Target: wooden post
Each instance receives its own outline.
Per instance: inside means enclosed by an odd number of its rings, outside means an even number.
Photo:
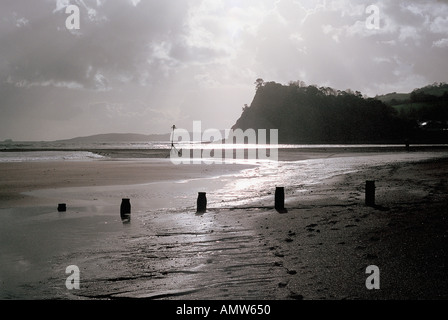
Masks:
[[[58,212],[65,212],[66,210],[66,205],[65,203],[61,203],[59,204],[58,205],[58,209],[57,207]]]
[[[131,208],[130,199],[126,198],[123,198],[121,204],[120,209],[120,213],[122,220],[130,220]]]
[[[285,197],[284,192],[284,187],[276,187],[275,194],[275,208],[278,212],[283,213],[287,212],[287,211],[284,206],[284,201]]]
[[[198,192],[197,205],[197,213],[202,213],[206,212],[207,201],[206,196],[206,192]]]
[[[365,202],[366,206],[374,206],[375,204],[375,181],[371,181],[367,180],[366,182],[365,193]]]

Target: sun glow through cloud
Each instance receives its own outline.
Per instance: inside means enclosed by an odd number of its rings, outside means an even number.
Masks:
[[[301,80],[308,84],[324,85],[343,90],[350,88],[371,96],[391,92],[409,92],[417,87],[446,80],[446,63],[448,22],[448,4],[438,1],[381,2],[377,4],[380,11],[380,29],[368,30],[365,26],[367,1],[335,0],[319,1],[271,0],[223,1],[137,1],[84,0],[76,2],[56,0],[24,7],[17,3],[1,3],[0,8],[5,14],[0,23],[0,90],[3,94],[0,137],[26,139],[30,136],[48,140],[60,135],[68,138],[81,132],[113,131],[115,126],[127,131],[164,133],[173,121],[186,128],[195,120],[202,120],[207,126],[222,129],[231,127],[239,116],[243,105],[251,102],[254,92],[254,81],[258,78],[285,84],[291,81]],[[119,118],[110,119],[110,126],[98,126],[99,120],[83,113],[84,107],[96,101],[107,101],[111,104],[120,103],[131,96],[145,102],[148,107],[162,111],[168,118],[153,120],[151,127],[137,115],[132,126],[123,129]],[[65,30],[65,7],[74,2],[80,7],[81,28],[75,32]],[[56,104],[71,114],[78,114],[69,120],[71,126],[60,126],[48,106]],[[42,114],[40,123],[30,121],[32,112]],[[55,127],[52,135],[44,128]]]

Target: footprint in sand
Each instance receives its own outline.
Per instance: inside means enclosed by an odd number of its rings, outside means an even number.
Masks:
[[[304,299],[303,295],[298,294],[293,292],[291,292],[289,296],[291,299],[298,300],[302,300]]]
[[[305,225],[306,230],[310,232],[311,232],[315,231],[315,228],[315,227],[319,225],[316,224],[310,224],[306,226]],[[316,231],[316,232],[320,232],[318,231]]]
[[[277,252],[275,252],[274,255],[278,257],[284,257],[284,254]]]

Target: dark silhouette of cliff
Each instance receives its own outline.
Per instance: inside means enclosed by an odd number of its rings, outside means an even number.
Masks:
[[[391,105],[376,98],[368,98],[360,93],[349,90],[343,91],[327,87],[307,86],[302,82],[292,82],[287,85],[271,82],[263,82],[261,78],[256,80],[256,93],[250,106],[246,105],[240,117],[231,129],[278,129],[279,143],[403,143],[407,140],[422,142],[444,142],[442,141],[426,141],[422,130],[418,125],[418,120],[403,116]]]

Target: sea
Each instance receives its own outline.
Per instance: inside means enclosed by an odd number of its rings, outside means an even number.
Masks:
[[[165,149],[168,155],[171,148],[171,141],[152,141],[144,142],[140,141],[118,142],[90,142],[52,141],[15,141],[5,140],[0,143],[0,162],[53,161],[62,161],[107,160],[108,157],[104,155],[104,150],[120,151],[126,158],[130,158],[134,157],[134,151],[149,151],[160,150],[162,153]],[[214,149],[214,150],[231,148],[235,150],[241,149],[274,148],[293,151],[312,151],[324,150],[330,152],[333,150],[358,151],[377,150],[375,151],[404,150],[404,145],[392,144],[288,144],[268,145],[246,144],[231,144],[211,143],[189,142],[174,145],[180,150],[197,149]],[[448,144],[417,144],[411,146],[416,150],[448,150]]]
[[[94,152],[97,150],[111,149],[114,150],[169,150],[171,146],[169,141],[141,142],[89,142],[91,143],[75,142],[45,141],[4,141],[0,143],[0,162],[42,161],[56,161],[65,160],[69,161],[96,160],[105,159],[106,157]]]

